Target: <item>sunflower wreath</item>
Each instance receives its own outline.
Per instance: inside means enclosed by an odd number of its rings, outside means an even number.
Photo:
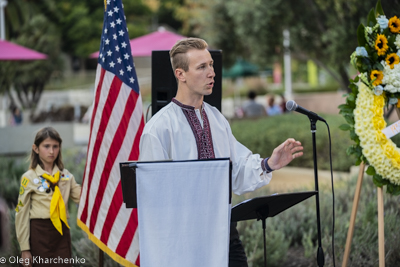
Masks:
[[[400,70],[400,19],[395,16],[388,19],[384,14],[380,1],[378,1],[376,7],[371,10],[367,19],[367,26],[360,24],[357,30],[358,46],[351,56],[350,61],[360,74],[354,80],[350,80],[351,93],[346,94],[346,103],[339,106],[340,112],[346,120],[347,124],[340,125],[340,129],[350,131],[350,137],[355,143],[347,149],[347,155],[352,154],[356,156],[356,166],[363,162],[368,165],[367,173],[373,177],[374,184],[379,187],[387,185],[387,192],[393,195],[400,195],[400,150],[392,140],[386,137],[382,130],[387,126],[384,116],[384,109],[391,105],[400,106]]]

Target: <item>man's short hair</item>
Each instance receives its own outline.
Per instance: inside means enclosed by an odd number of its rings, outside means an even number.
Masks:
[[[186,54],[188,51],[193,49],[202,50],[206,49],[209,45],[203,39],[191,37],[190,38],[186,38],[178,41],[172,48],[169,53],[170,55],[171,64],[174,72],[177,68],[181,68],[185,71],[189,71],[189,62],[188,58]]]

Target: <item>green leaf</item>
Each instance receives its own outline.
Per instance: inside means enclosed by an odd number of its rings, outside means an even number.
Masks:
[[[388,46],[394,48],[392,47],[396,47],[395,43],[396,39],[396,35],[392,34],[386,36],[389,36],[388,41]]]
[[[346,104],[342,104],[337,107],[340,109],[348,108],[350,107]]]
[[[369,13],[367,19],[367,25],[371,27],[375,26],[377,24],[377,20],[376,20],[374,8],[372,8]]]
[[[352,116],[353,118],[353,111],[354,109],[347,104],[342,104],[338,106],[339,112],[339,114]]]
[[[350,96],[347,97],[347,101],[348,100],[352,102],[356,101],[355,100],[355,95],[352,93],[348,95]]]
[[[387,186],[387,193],[391,194],[392,195],[396,195],[394,196],[400,195],[400,187],[399,185],[395,185],[391,183],[390,182]]]
[[[383,71],[384,67],[383,66],[380,62],[375,62],[374,67],[373,65],[373,69],[379,70]]]
[[[352,93],[356,96],[358,93],[358,86],[353,86],[355,87],[351,87],[352,91]]]
[[[353,93],[354,94],[356,95],[358,90],[358,89],[357,85],[353,84],[349,85],[349,87]]]
[[[350,136],[351,140],[357,141],[358,139],[358,137],[354,131],[350,131]]]
[[[343,124],[339,126],[339,130],[340,129],[344,131],[350,130],[351,128],[352,127],[348,124]]]
[[[354,118],[352,116],[346,115],[348,116],[344,116],[344,117],[348,123],[350,125],[354,125],[355,123]]]
[[[348,108],[344,108],[339,111],[339,115],[340,114],[344,116],[346,115],[350,116],[353,116],[353,111],[354,109],[350,107]]]
[[[376,186],[378,187],[382,187],[384,184],[384,182],[381,176],[379,175],[374,175],[373,177],[373,181]]]
[[[348,102],[349,106],[353,109],[357,108],[356,107],[355,101],[351,102]]]
[[[365,26],[362,24],[361,23],[358,27],[357,31],[357,35],[358,45],[361,46],[365,46],[367,44],[364,33],[365,31]]]
[[[378,1],[375,8],[375,17],[377,17],[381,15],[385,15],[382,7],[381,2],[380,0],[378,0]]]
[[[360,140],[358,136],[353,140],[355,141],[357,145],[360,145]],[[365,160],[364,159],[364,161],[365,161]]]
[[[391,34],[390,28],[388,27],[386,28],[385,28],[381,34],[385,35],[386,36],[390,36]]]
[[[355,157],[361,158],[363,156],[361,147],[360,146],[356,146],[355,149],[354,154],[357,156]]]
[[[372,176],[376,174],[375,168],[373,166],[369,166],[366,171],[367,174]]]
[[[354,148],[355,147],[351,146],[347,148],[346,151],[347,155],[350,155],[354,153]]]
[[[362,160],[361,159],[357,159],[357,161],[355,163],[356,166],[359,166],[361,164]]]

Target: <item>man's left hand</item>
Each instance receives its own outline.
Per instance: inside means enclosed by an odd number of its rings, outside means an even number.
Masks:
[[[273,150],[273,152],[271,156],[268,160],[268,164],[271,169],[276,170],[280,169],[288,164],[294,159],[303,155],[303,148],[300,142],[292,138],[289,138],[284,142]]]

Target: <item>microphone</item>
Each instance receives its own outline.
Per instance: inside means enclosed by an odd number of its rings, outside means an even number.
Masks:
[[[319,120],[325,122],[326,122],[325,119],[324,119],[315,113],[304,108],[298,105],[294,100],[291,100],[286,103],[286,109],[290,111],[296,111],[303,114],[308,116],[311,119]]]

